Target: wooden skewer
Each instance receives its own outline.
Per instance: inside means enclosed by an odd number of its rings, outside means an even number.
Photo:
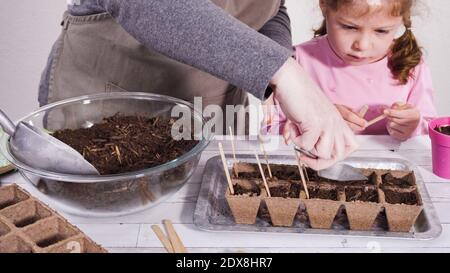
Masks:
[[[307,199],[310,199],[309,192],[303,171],[303,163],[301,162],[299,153],[296,151],[297,164],[301,178],[303,186],[304,187]]]
[[[269,177],[272,179],[273,178],[269,162],[267,154],[264,148],[264,146],[261,140],[259,140],[260,144],[260,148],[262,151],[264,155],[265,159],[269,174]]]
[[[386,118],[387,116],[384,114],[383,114],[379,116],[378,117],[373,119],[367,123],[366,128],[371,126]]]
[[[175,230],[171,221],[166,219],[167,220],[163,220],[163,222],[167,230],[168,237],[171,242],[172,245],[175,253],[187,253],[187,251],[180,238]]]
[[[369,107],[370,106],[366,105],[362,107],[359,113],[360,117],[364,118],[364,117],[367,113],[368,109],[369,111]]]
[[[373,119],[367,123],[366,128],[367,128],[384,119],[387,118],[387,115],[383,114]],[[405,110],[407,108],[407,104],[403,103],[400,106],[395,109],[396,110]]]
[[[236,155],[234,139],[234,136],[232,131],[232,127],[230,125],[229,130],[231,139],[232,151],[234,162],[234,163],[237,167],[238,160],[237,162]],[[233,169],[236,177],[238,177],[238,172],[236,168],[234,167]]]
[[[269,197],[271,197],[270,191],[264,174],[260,161],[258,155],[255,150],[255,152],[254,152],[260,171],[261,175],[263,179],[264,185],[266,189],[268,196]]]
[[[170,241],[164,234],[160,227],[157,225],[152,225],[151,227],[154,232],[163,245],[169,254],[170,253],[174,253],[174,250],[172,245]]]
[[[226,160],[223,149],[222,145],[223,144],[219,142],[218,147],[219,145],[219,150],[221,157],[223,165],[227,180],[231,195],[234,195],[234,190],[230,175],[226,161]]]
[[[306,179],[307,182],[310,182],[309,176],[307,170],[307,168],[305,164],[302,164],[303,169]]]

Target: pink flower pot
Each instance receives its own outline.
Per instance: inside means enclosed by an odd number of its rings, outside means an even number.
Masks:
[[[433,120],[429,124],[429,135],[431,139],[432,145],[432,160],[433,170],[434,174],[446,179],[450,179],[450,136],[439,132],[435,130],[438,127],[443,126],[450,125],[450,117],[445,118],[440,118]]]

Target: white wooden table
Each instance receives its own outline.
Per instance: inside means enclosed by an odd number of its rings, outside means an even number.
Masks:
[[[59,212],[73,224],[77,226],[95,241],[102,245],[112,252],[165,252],[160,242],[151,230],[151,224],[162,224],[162,219],[171,219],[173,223],[189,252],[235,252],[239,251],[250,252],[450,252],[450,181],[439,178],[432,173],[431,162],[430,142],[427,136],[418,137],[403,143],[399,143],[388,136],[359,136],[360,148],[353,156],[403,158],[417,165],[426,183],[426,187],[431,197],[443,228],[441,236],[434,240],[428,241],[413,241],[409,240],[376,238],[370,239],[347,236],[328,237],[324,236],[299,234],[245,233],[226,233],[201,231],[193,223],[193,217],[205,163],[210,158],[218,154],[217,141],[213,141],[204,152],[198,168],[188,183],[170,199],[155,208],[125,217],[92,219],[73,216]],[[22,179],[17,172],[0,178],[2,185],[16,183],[28,190],[33,194],[36,190]],[[248,154],[258,149],[257,142],[238,141],[237,146],[238,153]],[[281,145],[279,149],[267,152],[270,154],[292,154],[292,148]],[[231,145],[226,140],[224,144],[225,152],[231,153]]]

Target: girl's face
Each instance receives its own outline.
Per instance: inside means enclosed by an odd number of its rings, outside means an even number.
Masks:
[[[369,4],[367,0],[358,0],[350,6],[341,6],[337,11],[327,8],[321,0],[321,9],[326,19],[328,38],[330,45],[337,55],[345,62],[350,65],[362,65],[372,63],[382,59],[389,53],[392,44],[399,30],[403,23],[402,16],[394,17],[389,14],[388,8],[384,8],[383,5],[388,5],[382,1],[377,1],[378,4]]]

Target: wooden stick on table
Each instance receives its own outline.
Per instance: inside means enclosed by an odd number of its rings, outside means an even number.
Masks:
[[[263,144],[261,140],[262,139],[259,139],[260,147],[260,148],[262,151],[264,155],[265,159],[269,174],[269,177],[272,179],[273,178],[269,162],[268,157]]]
[[[187,251],[181,240],[179,236],[175,230],[171,221],[166,219],[167,220],[163,220],[163,222],[166,228],[169,240],[170,240],[173,247],[175,253],[187,253]]]
[[[222,145],[223,144],[219,142],[218,147],[219,145],[219,150],[221,157],[223,165],[224,170],[226,175],[227,180],[231,195],[234,195],[234,190],[230,175],[226,161],[226,160],[223,149]]]
[[[163,245],[169,254],[170,253],[174,253],[174,250],[172,245],[170,241],[164,234],[160,227],[157,225],[152,225],[151,227],[154,232]]]
[[[271,197],[270,191],[264,174],[260,161],[258,155],[255,150],[255,152],[254,153],[258,164],[261,175],[263,179],[264,185],[266,189],[268,196],[269,197]]]

